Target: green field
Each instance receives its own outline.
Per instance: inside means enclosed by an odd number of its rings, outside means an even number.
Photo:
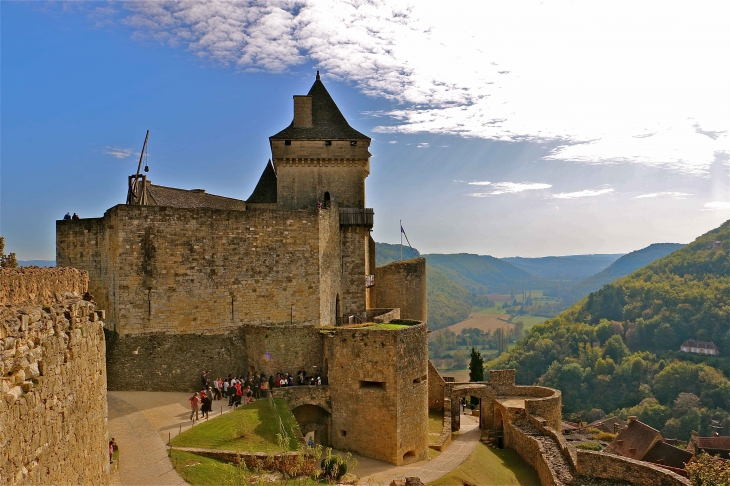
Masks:
[[[519,485],[526,486],[539,486],[540,482],[536,472],[514,451],[507,449],[498,449],[486,446],[480,442],[472,454],[459,467],[435,481],[431,482],[428,486],[452,486],[473,485],[488,486],[492,485],[509,486]]]
[[[528,315],[519,315],[512,318],[511,322],[522,321],[524,324],[524,329],[528,330],[534,326],[534,325],[543,323],[547,318],[538,316]]]
[[[269,404],[268,400],[260,400],[205,422],[200,422],[195,426],[172,439],[171,443],[172,447],[189,447],[254,452],[281,452],[277,438],[279,431],[279,422],[276,414]],[[289,450],[297,450],[297,441],[290,430],[297,424],[284,399],[276,399],[274,402],[290,438]]]

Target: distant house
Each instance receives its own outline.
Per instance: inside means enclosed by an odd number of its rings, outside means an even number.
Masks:
[[[628,425],[620,430],[616,438],[607,447],[608,451],[626,457],[637,460],[654,463],[663,466],[676,469],[684,469],[685,465],[693,457],[693,453],[679,448],[666,443],[661,433],[657,430],[639,421],[634,417],[629,417]]]
[[[719,349],[713,342],[709,342],[692,340],[687,340],[681,344],[680,349],[683,352],[711,355],[719,355]]]
[[[696,454],[703,451],[713,456],[719,455],[721,458],[730,459],[730,436],[699,437],[699,434],[693,433],[686,449]]]
[[[596,421],[592,423],[587,426],[589,428],[594,428],[599,430],[603,432],[612,433],[617,433],[621,430],[627,427],[627,423],[623,420],[617,417],[613,416],[613,417],[606,418]]]

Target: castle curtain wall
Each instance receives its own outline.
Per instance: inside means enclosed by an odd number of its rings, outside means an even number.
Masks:
[[[401,308],[401,318],[427,321],[426,261],[424,257],[394,262],[375,268],[375,284],[374,291],[376,308]]]
[[[320,325],[336,325],[336,300],[338,295],[342,296],[341,284],[343,279],[342,270],[341,246],[339,228],[339,209],[335,208],[324,209],[319,212],[319,249],[320,277],[319,281],[320,291]]]
[[[115,302],[108,318],[112,329],[121,335],[157,332],[190,333],[217,333],[246,324],[319,324],[320,311],[319,290],[319,219],[316,209],[291,211],[273,210],[234,211],[119,205],[109,210],[101,220],[60,221],[57,225],[57,264],[89,270],[96,302]]]

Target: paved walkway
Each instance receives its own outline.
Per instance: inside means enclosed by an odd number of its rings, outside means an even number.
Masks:
[[[482,430],[478,428],[478,419],[469,415],[462,415],[460,432],[454,441],[437,457],[428,461],[422,461],[404,466],[394,466],[370,459],[357,457],[360,463],[355,471],[361,478],[359,485],[389,485],[392,480],[407,477],[419,477],[424,484],[428,483],[441,477],[455,469],[471,455],[480,439]]]
[[[189,420],[190,410],[188,404],[189,394],[169,392],[108,392],[110,437],[114,437],[120,448],[120,467],[112,478],[112,486],[153,485],[167,486],[186,484],[173,468],[167,456],[166,444],[169,438],[173,438],[193,425]],[[399,466],[356,455],[359,465],[354,472],[361,477],[360,485],[389,485],[393,479],[416,476],[426,483],[436,480],[459,466],[474,451],[482,433],[478,426],[478,419],[469,415],[461,415],[461,431],[454,441],[436,458],[403,466]],[[230,411],[224,401],[214,401],[210,419]]]
[[[181,431],[189,429],[192,425],[189,420],[190,410],[188,404],[189,393],[151,392],[113,392],[108,392],[109,421],[108,426],[111,435],[120,447],[119,468],[112,477],[112,485],[118,486],[157,485],[163,486],[188,484],[175,472],[167,455],[166,444],[169,437],[175,437]],[[220,414],[222,401],[215,401],[211,418]],[[228,406],[223,406],[223,413],[228,412]]]

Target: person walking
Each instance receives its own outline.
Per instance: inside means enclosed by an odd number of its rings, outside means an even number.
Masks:
[[[203,418],[208,419],[208,415],[212,408],[212,403],[211,398],[204,390],[201,394],[201,399],[202,403],[201,412]]]
[[[198,397],[198,393],[196,391],[190,399],[189,397],[189,401],[191,405],[191,411],[190,420],[193,420],[193,416],[195,417],[195,421],[199,419],[199,405],[200,401]]]

